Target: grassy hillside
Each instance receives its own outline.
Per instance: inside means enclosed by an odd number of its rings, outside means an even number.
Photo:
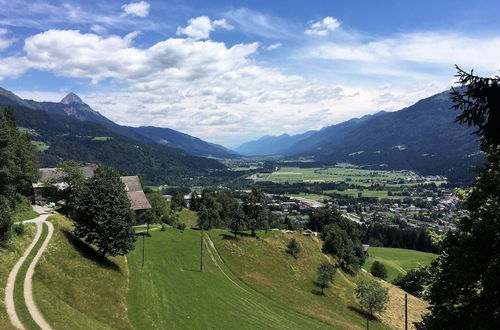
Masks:
[[[6,311],[4,303],[5,292],[5,288],[8,277],[11,270],[17,261],[22,255],[33,239],[35,234],[36,229],[34,224],[25,224],[25,234],[22,236],[13,235],[6,248],[0,248],[0,263],[1,261],[0,274],[0,329],[15,329],[10,323]]]
[[[321,242],[315,238],[298,235],[293,236],[299,241],[303,249],[297,260],[286,254],[285,248],[292,235],[277,233],[265,239],[257,240],[250,238],[244,238],[237,241],[228,238],[223,231],[213,231],[211,235],[220,254],[234,274],[254,289],[300,313],[316,318],[333,326],[341,328],[365,328],[366,320],[354,296],[354,287],[361,278],[372,276],[361,271],[355,277],[340,271],[336,273],[334,282],[331,288],[325,290],[325,296],[319,295],[319,290],[313,283],[318,265],[329,258],[321,252]],[[384,324],[377,322],[370,322],[370,329],[382,329],[387,327],[398,328],[402,327],[403,312],[401,302],[404,295],[403,291],[389,284],[384,284],[390,287],[391,295],[388,310],[380,317]],[[424,302],[412,296],[409,301],[413,313],[409,316],[411,321],[419,320],[421,313],[426,306]]]
[[[395,279],[397,275],[406,273],[407,271],[416,267],[420,264],[428,264],[438,256],[434,254],[406,249],[375,247],[370,247],[368,252],[370,257],[366,261],[363,267],[365,270],[369,271],[374,261],[377,260],[384,264],[388,272],[388,276],[387,280],[391,281]]]
[[[48,249],[37,266],[35,271],[33,287],[35,300],[46,320],[55,329],[131,329],[127,314],[126,298],[127,286],[127,266],[124,258],[103,258],[87,245],[74,237],[70,232],[72,228],[69,220],[61,216],[53,216],[48,219],[53,222],[55,227],[54,234],[49,244]]]
[[[307,329],[326,328],[325,324],[299,314],[252,290],[232,276],[223,264],[205,250],[204,261],[206,269],[203,273],[199,272],[200,231],[188,229],[183,233],[171,228],[164,232],[156,231],[151,233],[152,237],[146,238],[145,255],[145,266],[141,268],[142,240],[138,240],[138,247],[128,255],[130,272],[129,313],[130,319],[134,327],[140,329],[198,329],[202,328],[223,329]]]
[[[16,203],[15,207],[13,211],[13,216],[12,220],[15,221],[22,221],[32,219],[38,217],[38,213],[34,211],[29,201],[26,197],[23,196],[18,194],[15,199],[15,203]]]
[[[193,228],[197,226],[197,213],[188,209],[184,208],[178,213],[179,215],[179,222],[186,224],[187,229],[188,228]]]

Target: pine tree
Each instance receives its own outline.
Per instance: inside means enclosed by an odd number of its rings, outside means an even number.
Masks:
[[[500,78],[482,78],[458,69],[459,82],[462,87],[453,91],[454,108],[463,111],[457,118],[460,122],[479,127],[476,133],[481,136],[480,147],[487,157],[487,165],[482,169],[470,188],[462,194],[465,206],[469,212],[468,216],[461,219],[455,232],[449,233],[443,241],[442,254],[432,265],[430,273],[434,275],[429,291],[428,298],[431,304],[429,313],[417,327],[423,329],[498,329],[500,324],[500,241]]]
[[[96,171],[94,176],[86,181],[78,200],[76,220],[74,226],[74,232],[76,236],[82,238],[88,243],[97,246],[98,252],[104,256],[109,255],[113,256],[120,255],[124,255],[134,248],[135,239],[135,234],[132,227],[134,222],[134,216],[130,208],[130,202],[127,196],[124,185],[116,171],[112,169],[104,169],[99,167]]]

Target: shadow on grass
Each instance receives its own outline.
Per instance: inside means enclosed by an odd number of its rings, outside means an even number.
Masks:
[[[378,321],[378,319],[367,312],[366,311],[355,306],[349,305],[348,308],[366,319],[367,319],[371,321]]]
[[[325,296],[325,295],[322,291],[317,289],[313,289],[312,291],[311,289],[311,293],[315,294],[313,295],[321,296]]]
[[[233,234],[232,235],[224,233],[221,234],[222,239],[225,240],[237,240],[238,238],[247,237],[253,237],[257,239],[261,239],[256,235],[257,236],[252,236],[251,234],[243,232],[237,232],[236,234],[237,238],[236,236],[235,238],[234,231],[229,231]]]
[[[81,256],[95,263],[101,267],[115,271],[121,273],[121,268],[117,264],[105,257],[100,254],[94,249],[78,238],[71,233],[71,231],[64,229],[60,229],[65,236],[70,244],[79,252]]]

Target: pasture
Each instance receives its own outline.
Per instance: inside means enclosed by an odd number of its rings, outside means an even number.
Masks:
[[[438,256],[435,254],[412,250],[406,249],[375,247],[370,247],[368,251],[369,256],[362,267],[369,272],[374,261],[377,260],[384,264],[388,273],[387,281],[392,281],[400,274],[404,274],[408,271],[416,267],[420,264],[427,265]]]

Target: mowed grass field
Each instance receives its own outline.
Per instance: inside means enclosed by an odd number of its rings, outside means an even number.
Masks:
[[[257,291],[299,313],[313,317],[322,321],[335,328],[362,329],[366,327],[366,320],[354,295],[354,288],[359,281],[364,278],[373,278],[369,274],[360,271],[354,276],[337,270],[334,281],[331,287],[325,290],[325,296],[321,296],[318,289],[313,282],[316,278],[317,267],[324,261],[334,262],[331,258],[321,252],[321,241],[313,237],[308,237],[298,234],[293,235],[276,232],[264,239],[243,238],[238,240],[227,239],[225,231],[211,231],[210,233],[221,256],[235,275]],[[370,329],[395,328],[403,328],[403,309],[400,303],[404,298],[404,292],[391,284],[384,283],[390,290],[390,300],[387,310],[379,318],[384,323],[371,321]],[[418,321],[426,306],[425,302],[410,295],[409,299],[412,310],[409,317],[411,322]],[[297,260],[288,255],[285,250],[287,244],[292,237],[296,238],[302,247],[302,251]]]
[[[33,280],[34,297],[37,305],[47,321],[55,329],[132,329],[127,313],[126,296],[128,284],[128,272],[125,257],[111,257],[105,258],[96,253],[93,248],[71,235],[72,226],[70,221],[62,216],[57,215],[49,218],[54,225],[54,233],[46,251],[36,268]]]
[[[370,247],[368,251],[369,256],[362,267],[369,272],[373,262],[377,260],[384,264],[388,273],[387,281],[392,281],[400,274],[404,274],[408,271],[416,267],[420,264],[426,265],[431,263],[438,255],[435,254],[406,249],[375,247]]]
[[[142,253],[142,238],[138,241],[137,248],[128,255],[130,274],[130,289],[128,297],[129,315],[132,325],[138,329],[312,329],[327,328],[326,324],[298,313],[253,290],[234,276],[220,259],[218,260],[209,244],[205,245],[204,261],[205,271],[200,273],[200,230],[186,229],[183,233],[176,229],[170,228],[163,232],[155,231],[145,239],[145,266],[141,267]]]

